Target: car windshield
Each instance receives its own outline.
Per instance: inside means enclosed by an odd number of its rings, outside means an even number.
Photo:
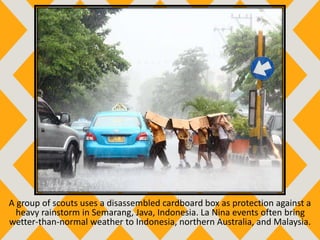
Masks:
[[[94,127],[118,127],[122,126],[129,127],[140,127],[140,122],[137,116],[101,116],[97,118],[94,124]]]

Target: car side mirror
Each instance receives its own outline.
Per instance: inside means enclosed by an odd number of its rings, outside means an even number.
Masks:
[[[62,124],[70,124],[71,120],[71,117],[69,113],[62,112],[57,114],[57,118],[59,119]]]

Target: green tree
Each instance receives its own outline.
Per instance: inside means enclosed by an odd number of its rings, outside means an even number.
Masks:
[[[227,36],[227,41],[223,48],[224,57],[225,56],[228,58],[227,65],[223,66],[222,70],[228,73],[244,69],[250,64],[250,61],[254,58],[254,54],[255,38],[256,34],[251,28],[242,26]]]
[[[86,89],[94,89],[99,83],[103,75],[112,72],[116,74],[129,69],[129,63],[121,57],[122,53],[117,47],[117,45],[106,45],[104,42],[106,34],[99,34],[95,32],[103,26],[98,24],[105,24],[105,21],[101,21],[102,17],[99,14],[99,21],[89,24],[89,22],[94,22],[95,16],[93,13],[95,9],[69,8],[37,8],[37,76],[38,80],[37,87],[43,90],[46,100],[53,102],[59,102],[66,98],[69,98],[71,92],[81,89],[80,85]]]
[[[167,72],[162,75],[162,77],[158,78],[158,81],[155,87],[152,92],[152,110],[157,112],[160,114],[174,117],[178,117],[179,115],[179,108],[177,108],[177,105],[179,105],[181,101],[180,91],[177,91],[178,87],[178,84],[176,80],[176,75],[173,73]]]
[[[208,66],[207,61],[207,57],[202,48],[196,46],[195,48],[189,49],[180,54],[173,64],[174,69],[174,73],[167,72],[160,78],[156,87],[153,93],[153,109],[157,109],[160,113],[175,117],[184,117],[185,114],[181,110],[184,103],[191,100],[196,97],[201,96],[209,97],[215,99],[219,98],[219,94],[211,88],[206,85]]]
[[[176,91],[183,96],[181,100],[182,102],[191,95],[192,96],[203,95],[203,81],[206,80],[206,74],[209,68],[207,62],[207,56],[201,47],[194,47],[196,48],[189,49],[180,54],[178,58],[173,62],[174,71],[176,74],[177,87]]]
[[[120,9],[112,8],[88,8],[89,14],[84,15],[82,19],[82,21],[86,27],[87,28],[91,30],[91,31],[99,34],[100,35],[107,36],[110,31],[110,29],[104,27],[107,23],[110,18],[109,14],[111,15],[116,13],[120,11]]]
[[[270,79],[264,82],[264,86],[266,89],[266,95],[267,101],[271,108],[275,110],[281,111],[283,106],[282,104],[283,100],[283,94],[284,96],[282,85],[283,87],[283,58],[284,54],[283,43],[283,36],[282,27],[278,24],[273,30],[268,32],[268,37],[266,41],[266,56],[270,58],[273,62],[275,66],[275,70]]]
[[[198,97],[190,101],[186,102],[183,106],[183,111],[188,111],[188,117],[191,118],[201,116],[205,116],[209,114],[224,112],[232,117],[231,123],[232,121],[233,126],[236,131],[238,136],[245,137],[249,136],[249,130],[248,121],[247,117],[244,117],[240,115],[235,111],[237,106],[235,102],[228,100],[213,100],[203,97]]]
[[[209,114],[223,112],[225,112],[231,115],[231,116],[235,115],[235,110],[237,106],[237,104],[231,101],[227,100],[214,100],[206,98],[201,96],[202,97],[197,97],[190,101],[185,102],[185,103],[182,108],[183,112],[184,111],[188,110],[188,117],[192,117],[205,116]]]
[[[110,110],[117,103],[122,103],[128,105],[127,102],[130,96],[127,90],[127,79],[115,74],[111,73],[103,76],[96,88],[92,89],[87,89],[81,85],[77,85],[74,87],[74,91],[70,92],[68,98],[65,98],[60,101],[59,100],[59,104],[53,104],[55,109],[70,112],[73,120],[83,117],[90,119],[96,112],[101,111],[106,111]]]
[[[255,88],[256,79],[254,79],[250,72],[250,67],[252,62],[255,57],[255,38],[257,34],[250,28],[242,26],[234,32],[228,35],[226,44],[223,49],[225,55],[228,59],[226,65],[221,68],[228,73],[235,72],[237,76],[236,80],[234,84],[233,91],[240,89],[243,93],[243,94],[240,98],[241,103],[248,104],[248,91]],[[263,85],[266,90],[267,102],[274,110],[282,110],[282,81],[283,63],[282,65],[283,57],[283,51],[282,26],[277,26],[266,34],[265,51],[265,56],[270,58],[274,63],[275,67],[275,71],[271,78],[264,82]]]
[[[154,96],[153,94],[158,82],[161,80],[158,78],[152,78],[145,80],[141,85],[139,91],[140,93],[137,99],[138,103],[137,110],[143,112],[145,112],[151,109],[160,113],[157,109],[154,109],[152,105],[153,103]]]

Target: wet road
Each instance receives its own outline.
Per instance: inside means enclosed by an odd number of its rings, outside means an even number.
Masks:
[[[258,166],[253,166],[238,164],[231,162],[227,168],[222,168],[219,160],[214,155],[213,160],[213,169],[204,169],[205,161],[201,159],[202,169],[191,168],[187,169],[176,169],[179,162],[177,151],[177,141],[174,137],[167,140],[167,155],[172,167],[169,169],[164,170],[158,158],[154,169],[144,169],[142,163],[136,164],[111,164],[99,163],[97,168],[92,170],[83,168],[83,160],[81,156],[80,162],[77,166],[77,173],[75,178],[69,179],[62,179],[59,173],[56,173],[51,170],[38,170],[38,192],[45,193],[74,192],[105,193],[118,193],[122,192],[131,193],[163,192],[186,193],[196,193],[194,192],[211,193],[242,192],[280,192],[282,189],[282,171],[281,167],[273,167],[268,160],[264,161]],[[193,167],[197,157],[196,148],[195,147],[185,155]]]

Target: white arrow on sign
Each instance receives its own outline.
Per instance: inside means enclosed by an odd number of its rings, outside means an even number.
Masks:
[[[263,64],[261,64],[261,60],[260,62],[259,60],[253,72],[254,73],[260,75],[265,76],[267,75],[265,71],[273,68],[271,66],[269,62],[270,61],[268,61]]]

